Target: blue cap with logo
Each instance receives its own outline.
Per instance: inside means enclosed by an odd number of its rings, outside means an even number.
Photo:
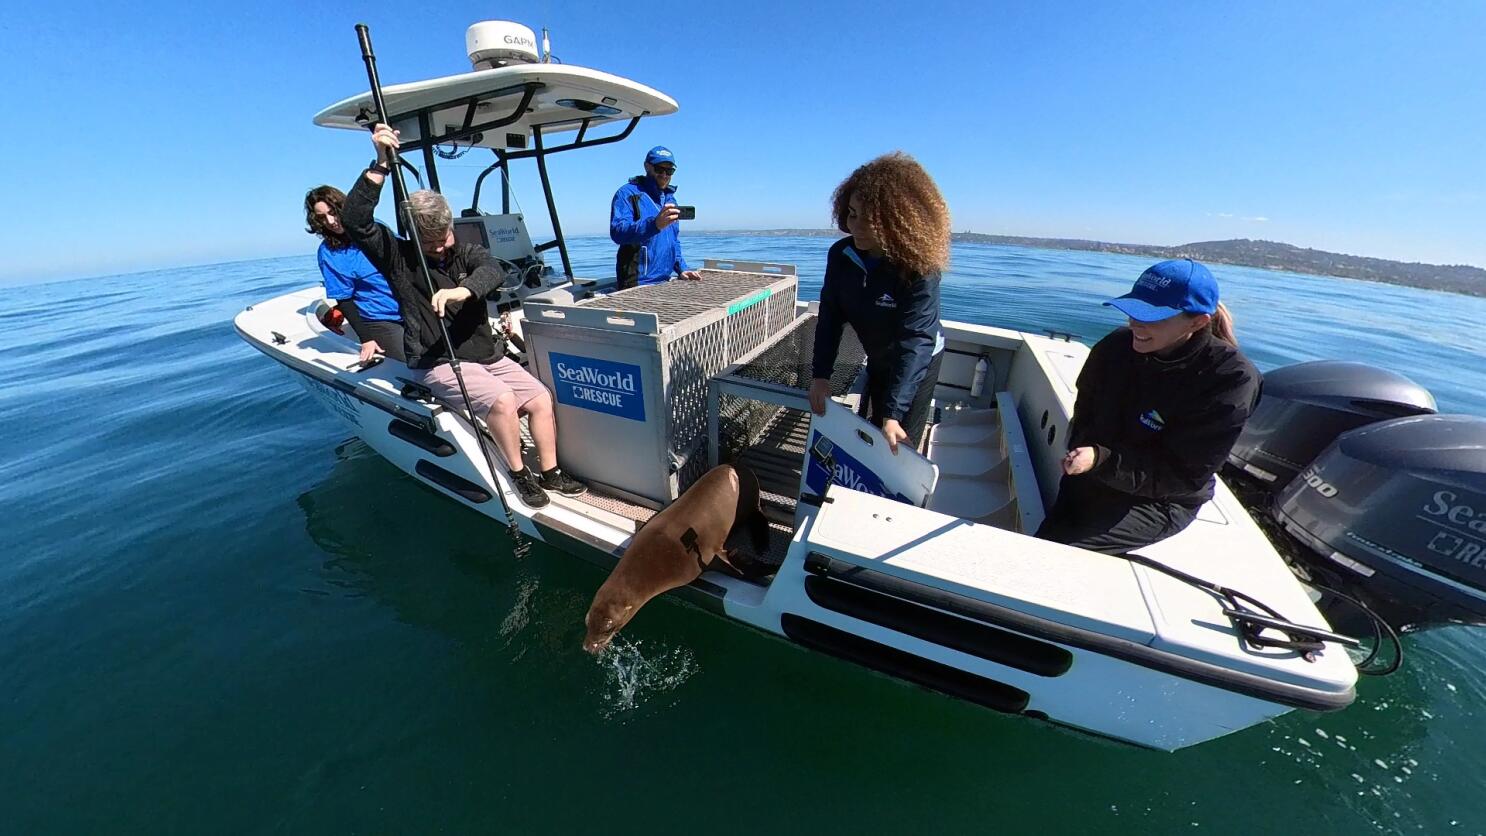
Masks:
[[[1104,303],[1117,309],[1130,318],[1139,322],[1156,322],[1184,313],[1211,315],[1216,312],[1219,299],[1218,285],[1212,273],[1203,265],[1190,259],[1179,259],[1159,262],[1143,272],[1129,293]]]
[[[652,165],[658,165],[664,163],[668,163],[674,167],[676,164],[675,157],[669,149],[663,146],[655,146],[648,151],[646,155],[645,162]]]

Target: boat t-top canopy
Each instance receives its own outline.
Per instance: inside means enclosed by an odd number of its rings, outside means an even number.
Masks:
[[[497,161],[476,180],[472,204],[464,215],[479,214],[480,185],[497,167],[507,171],[510,160],[535,158],[554,229],[554,240],[538,246],[537,251],[559,247],[565,273],[571,278],[572,272],[544,160],[550,154],[616,142],[627,138],[642,118],[674,114],[679,109],[675,100],[647,86],[597,70],[555,63],[524,63],[384,87],[383,98],[389,114],[381,120],[399,131],[403,153],[421,149],[429,188],[440,191],[435,155],[451,157],[477,147],[492,150]],[[379,119],[369,90],[331,105],[313,117],[318,126],[366,131]],[[590,127],[625,121],[624,129],[601,136],[589,136]],[[545,143],[546,135],[574,131],[576,137],[552,147]],[[502,177],[502,213],[509,212],[508,177]]]
[[[384,87],[383,95],[390,114],[383,120],[399,131],[404,150],[454,143],[501,150],[525,150],[529,136],[577,130],[583,140],[590,127],[606,123],[675,113],[679,107],[673,99],[645,85],[599,71],[576,66],[548,63],[515,65]],[[370,91],[335,102],[315,115],[314,124],[325,127],[367,130],[376,114]]]

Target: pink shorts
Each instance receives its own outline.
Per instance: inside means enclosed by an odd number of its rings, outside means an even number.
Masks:
[[[461,360],[460,367],[470,398],[473,402],[479,418],[485,420],[488,413],[502,395],[509,393],[514,396],[516,408],[521,408],[534,398],[547,393],[543,384],[512,359],[504,357],[493,363],[484,364]],[[456,378],[449,363],[443,363],[431,369],[414,371],[420,378],[419,382],[430,389],[436,399],[462,412],[463,404]]]

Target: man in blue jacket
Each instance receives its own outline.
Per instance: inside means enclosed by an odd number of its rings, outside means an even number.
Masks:
[[[664,282],[675,276],[690,280],[700,279],[700,275],[689,267],[683,255],[679,237],[680,210],[674,198],[675,188],[669,184],[676,170],[675,157],[667,147],[657,146],[648,151],[644,163],[645,175],[634,177],[616,191],[612,202],[610,224],[611,238],[619,247],[616,263],[617,287],[621,289]]]

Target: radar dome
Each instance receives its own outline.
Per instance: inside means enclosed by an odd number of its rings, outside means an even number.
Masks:
[[[493,69],[510,65],[536,63],[540,61],[535,34],[532,29],[517,23],[508,21],[483,21],[472,25],[466,30],[466,46],[468,55],[475,70]]]

